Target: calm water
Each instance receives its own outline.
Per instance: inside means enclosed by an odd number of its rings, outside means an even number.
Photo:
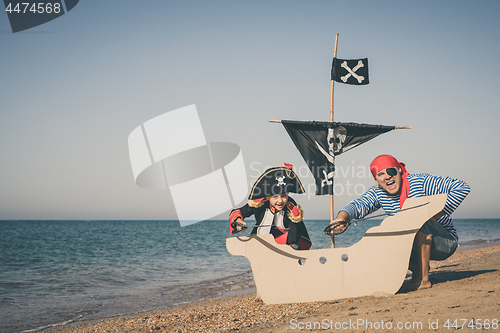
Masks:
[[[228,236],[228,221],[209,221],[181,228],[177,222],[158,221],[0,221],[0,332],[18,332],[70,321],[95,318],[135,312],[252,290],[254,285],[247,258],[230,256],[225,247],[225,240]],[[459,233],[461,248],[486,244],[500,241],[500,219],[456,219],[455,224]],[[337,247],[349,246],[358,241],[369,227],[380,224],[380,220],[361,221],[357,227],[351,226],[348,232],[336,238]],[[322,231],[328,221],[305,221],[313,243],[313,248],[328,248],[330,240]]]

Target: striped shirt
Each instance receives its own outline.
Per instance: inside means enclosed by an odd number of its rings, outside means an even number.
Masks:
[[[470,187],[464,182],[458,179],[453,179],[449,177],[444,177],[434,176],[427,174],[411,174],[406,177],[410,183],[409,198],[448,193],[448,197],[443,211],[446,214],[437,220],[451,235],[458,244],[458,236],[450,216],[454,210],[458,207],[470,191]],[[359,219],[381,208],[387,213],[392,215],[400,209],[400,205],[399,194],[395,195],[389,195],[377,185],[369,188],[367,192],[362,195],[361,198],[352,201],[340,211],[348,212],[349,219]]]

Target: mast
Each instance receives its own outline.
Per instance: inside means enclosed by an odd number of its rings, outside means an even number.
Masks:
[[[331,82],[330,97],[330,122],[334,122],[334,82],[335,82],[332,78]],[[332,189],[332,193],[330,195],[330,223],[332,223],[334,219],[334,194]],[[336,58],[337,54],[337,49],[339,33],[336,33],[334,49],[333,58]],[[331,237],[331,247],[335,249],[335,242],[334,235],[332,232]]]

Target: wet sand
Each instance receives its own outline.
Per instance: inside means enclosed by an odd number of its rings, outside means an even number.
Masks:
[[[268,305],[254,301],[255,293],[207,301],[171,308],[86,322],[78,322],[68,325],[50,328],[42,331],[64,333],[75,332],[251,332],[337,331],[342,332],[366,332],[371,331],[398,332],[441,331],[453,331],[457,328],[461,328],[465,331],[481,328],[494,332],[500,330],[500,244],[473,248],[458,251],[445,261],[431,263],[430,279],[433,285],[430,289],[415,291],[406,291],[409,276],[405,281],[400,291],[395,295],[377,297],[369,296],[334,301],[277,305]]]

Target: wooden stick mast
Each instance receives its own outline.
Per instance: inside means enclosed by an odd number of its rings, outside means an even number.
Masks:
[[[331,82],[330,97],[330,122],[334,122],[334,82],[335,82],[332,78]],[[335,217],[334,216],[334,193],[330,194],[330,223],[332,223]],[[333,58],[337,58],[337,51],[338,39],[339,35],[340,34],[336,33],[334,49]],[[331,238],[331,247],[335,249],[335,241],[333,232],[332,231]]]

